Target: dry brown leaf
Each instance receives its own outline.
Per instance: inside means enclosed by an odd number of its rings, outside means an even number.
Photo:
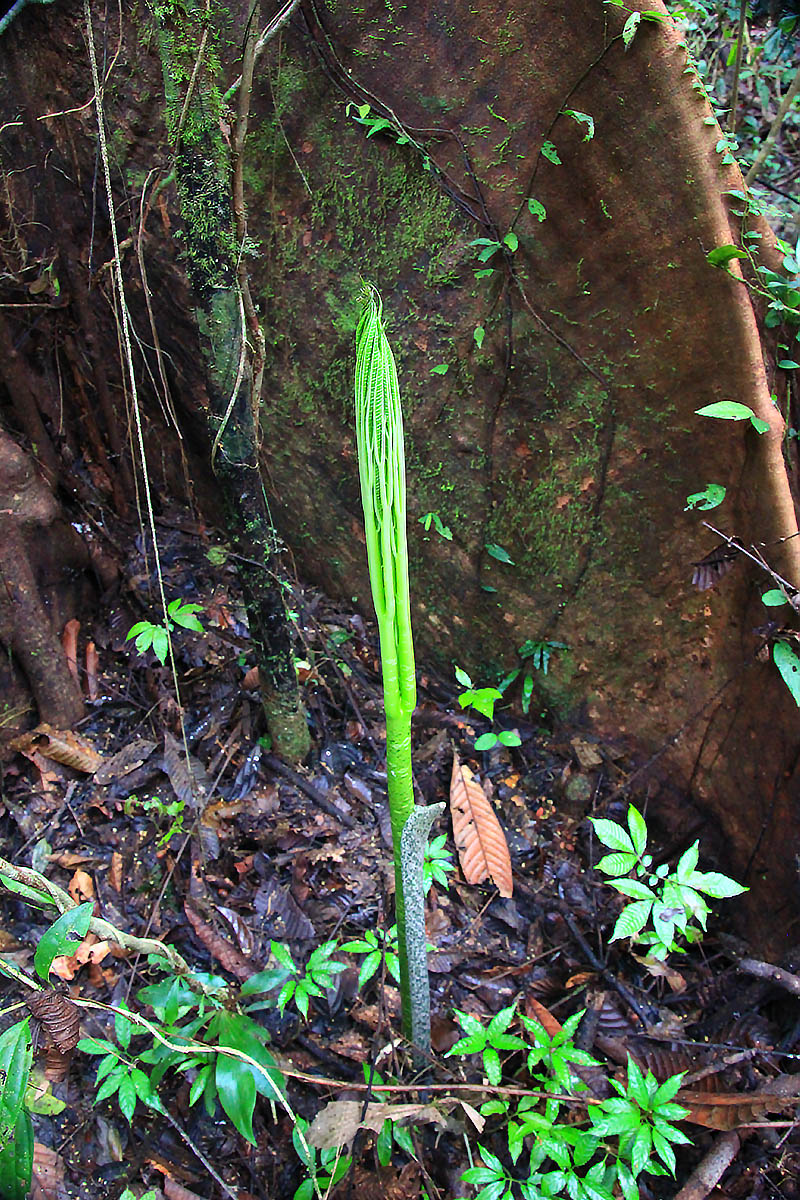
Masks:
[[[530,1018],[539,1022],[551,1039],[561,1032],[562,1027],[556,1018],[552,1016],[548,1009],[531,995],[527,994],[525,1000],[526,1015]]]
[[[58,1153],[38,1142],[34,1142],[32,1178],[31,1200],[58,1200],[62,1193],[64,1178],[64,1160]]]
[[[54,1046],[63,1054],[69,1053],[77,1044],[79,1037],[80,1016],[78,1008],[72,1003],[70,999],[62,994],[51,989],[36,994],[26,1001],[28,1009],[42,1024]]]
[[[66,622],[62,635],[62,643],[69,671],[75,682],[80,688],[80,681],[77,664],[77,640],[81,622],[74,618]]]
[[[95,900],[95,890],[93,880],[90,874],[82,868],[78,868],[74,873],[68,885],[68,891],[73,900],[78,904]]]
[[[10,743],[10,748],[31,757],[38,755],[87,774],[93,774],[103,762],[103,758],[86,739],[70,731],[55,730],[48,723],[41,723],[37,728],[20,736]]]
[[[454,751],[450,793],[450,803],[455,841],[462,870],[467,883],[478,884],[490,877],[503,897],[510,898],[513,893],[513,875],[507,842],[499,822],[481,786],[468,767],[460,763],[457,755]]]
[[[137,738],[130,742],[109,759],[105,760],[95,774],[95,782],[103,786],[107,785],[141,767],[156,749],[156,743],[147,739]]]
[[[446,1129],[448,1117],[434,1104],[396,1104],[370,1101],[365,1112],[363,1100],[339,1100],[329,1102],[315,1117],[307,1133],[307,1139],[310,1145],[323,1150],[350,1144],[361,1127],[380,1134],[386,1120],[390,1119],[396,1122],[433,1123]],[[453,1098],[444,1098],[438,1103],[451,1105],[456,1102]]]
[[[227,939],[218,934],[213,928],[202,920],[199,915],[186,903],[183,909],[197,937],[206,948],[220,963],[227,970],[242,982],[255,973],[257,967]]]
[[[90,641],[86,647],[86,678],[87,694],[90,701],[96,700],[98,695],[98,687],[97,676],[99,668],[99,656],[94,642]]]
[[[123,859],[122,854],[118,851],[113,850],[108,875],[108,883],[117,893],[121,892],[123,880]]]
[[[690,1110],[685,1120],[708,1128],[729,1131],[763,1121],[767,1114],[777,1113],[797,1105],[800,1094],[800,1081],[795,1077],[784,1076],[771,1080],[763,1091],[744,1093],[710,1094],[695,1090],[681,1089],[674,1100]]]

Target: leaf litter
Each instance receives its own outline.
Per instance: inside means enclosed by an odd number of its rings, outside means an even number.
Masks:
[[[6,751],[1,819],[8,860],[36,867],[123,931],[167,939],[194,967],[236,984],[274,964],[270,943],[284,941],[299,964],[324,940],[350,941],[392,924],[391,846],[385,820],[385,768],[376,636],[369,623],[297,583],[291,598],[308,668],[305,687],[317,750],[308,766],[286,770],[265,750],[256,678],[243,681],[251,650],[231,568],[208,564],[201,531],[170,529],[166,564],[169,592],[206,606],[205,632],[177,637],[184,730],[166,671],[151,656],[137,657],[124,639],[152,585],[141,545],[127,563],[126,617],[104,613],[75,633],[79,660],[85,637],[97,648],[96,699],[79,733],[39,728]],[[713,937],[658,971],[608,940],[622,902],[595,875],[589,813],[623,820],[628,766],[614,750],[588,741],[582,730],[537,727],[514,715],[522,746],[474,752],[480,719],[467,721],[450,686],[426,665],[413,729],[415,784],[428,804],[449,796],[452,822],[438,824],[462,869],[431,890],[427,903],[435,1054],[443,1056],[459,1037],[453,1009],[487,1019],[514,1002],[552,1033],[571,1014],[587,1007],[593,1018],[585,1047],[607,1065],[585,1070],[590,1093],[600,1091],[628,1055],[659,1078],[687,1071],[685,1099],[695,1130],[739,1131],[749,1148],[728,1169],[726,1192],[743,1200],[770,1127],[785,1128],[800,1095],[790,1069],[800,1036],[796,1000],[770,978],[751,978]],[[55,1109],[35,1114],[35,1195],[54,1196],[115,1195],[126,1185],[176,1196],[222,1194],[202,1164],[210,1158],[241,1197],[291,1197],[302,1176],[285,1117],[273,1124],[265,1101],[256,1105],[255,1148],[186,1097],[192,1076],[164,1075],[159,1096],[171,1119],[152,1112],[128,1125],[112,1101],[94,1106],[94,1061],[75,1050],[77,999],[135,1006],[137,989],[161,977],[146,962],[89,932],[71,956],[55,960],[59,984],[29,1006],[41,1030],[42,1062],[50,1041]],[[394,1075],[400,997],[383,967],[357,994],[358,961],[344,954],[347,970],[311,1001],[307,1023],[288,1011],[253,1013],[268,1029],[296,1111],[309,1121],[316,1146],[352,1143],[358,1193],[411,1197],[424,1177],[445,1196],[457,1193],[466,1163],[462,1130],[474,1130],[482,1080],[468,1062],[458,1078],[440,1057],[428,1078],[438,1086],[469,1082],[470,1094],[363,1092],[365,1074]],[[29,971],[49,916],[4,894],[5,960]],[[412,1126],[419,1162],[398,1151],[391,1169],[379,1165],[373,1146],[387,1119]],[[83,1036],[114,1037],[113,1018],[82,1010]],[[705,1147],[701,1135],[678,1162],[685,1177],[697,1166]],[[649,820],[669,851],[670,823],[658,824],[659,796],[653,794]],[[799,1165],[796,1139],[787,1134],[782,1163]],[[516,1084],[526,1086],[525,1070],[511,1062]],[[489,1147],[497,1134],[490,1122],[480,1137]],[[695,819],[687,799],[680,815],[685,824]],[[18,999],[13,985],[3,982],[7,1000]]]

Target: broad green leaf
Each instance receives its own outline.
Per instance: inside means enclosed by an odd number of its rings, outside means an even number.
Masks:
[[[256,1144],[253,1132],[252,1122],[256,1096],[256,1086],[248,1064],[219,1052],[217,1058],[215,1072],[215,1081],[220,1102],[224,1111],[242,1137],[252,1144]]]
[[[503,731],[499,733],[498,738],[501,743],[507,747],[516,747],[521,745],[521,739],[518,733],[514,731]]]
[[[640,856],[644,853],[647,843],[647,828],[644,819],[639,811],[631,804],[628,809],[627,818],[627,823],[636,853]]]
[[[707,484],[704,490],[688,495],[685,511],[695,508],[703,510],[710,510],[720,505],[724,500],[726,493],[726,488],[720,484]]]
[[[795,652],[791,648],[786,641],[780,640],[773,645],[773,659],[796,704],[800,707],[800,660]]]
[[[528,201],[528,206],[529,212],[541,222],[546,219],[546,211],[545,206],[535,199],[529,196]]]
[[[473,684],[469,675],[459,667],[455,665],[455,675],[458,682],[463,686],[467,688],[472,688]]]
[[[0,1152],[0,1197],[4,1200],[25,1200],[31,1185],[33,1154],[33,1129],[30,1116],[24,1108],[17,1117],[13,1137]]]
[[[750,422],[754,429],[760,434],[767,433],[770,427],[768,422],[754,415],[750,416]]]
[[[135,1110],[137,1099],[136,1090],[133,1081],[129,1075],[124,1075],[120,1081],[118,1092],[118,1101],[121,1112],[130,1125]]]
[[[491,732],[487,732],[479,736],[474,743],[474,749],[481,751],[485,751],[493,748],[498,743],[498,736]]]
[[[761,595],[762,602],[765,606],[772,607],[778,607],[788,602],[786,595],[779,589],[771,589]]]
[[[606,874],[617,876],[625,875],[632,870],[638,860],[636,855],[632,853],[615,853],[604,856],[596,865],[596,868]]]
[[[28,1084],[32,1059],[31,1037],[28,1017],[11,1027],[4,1039],[2,1058],[2,1067],[6,1074],[0,1095],[0,1121],[4,1127],[13,1128],[22,1110],[25,1093]]]
[[[240,990],[242,997],[271,991],[286,981],[287,975],[291,973],[287,967],[282,967],[267,969],[252,976],[243,983]]]
[[[716,872],[703,873],[694,871],[690,881],[692,887],[714,898],[728,898],[742,894],[749,889],[740,885],[736,882],[723,874]]]
[[[596,818],[589,818],[599,840],[610,849],[627,853],[635,854],[633,843],[627,832],[617,823],[608,819]]]
[[[651,913],[652,907],[652,901],[638,901],[627,906],[619,917],[615,925],[611,941],[620,940],[626,938],[634,938],[646,925]]]
[[[747,253],[734,245],[728,244],[712,249],[706,256],[710,265],[715,266],[723,266],[733,259],[747,258]]]
[[[671,1076],[659,1086],[653,1098],[652,1106],[654,1110],[672,1100],[682,1086],[685,1071],[681,1073]]]
[[[449,369],[449,364],[443,363],[431,368],[431,374],[441,375],[445,375]]]
[[[697,415],[702,415],[718,419],[731,420],[748,420],[754,417],[753,410],[746,405],[733,401],[719,401],[695,411]]]
[[[297,969],[290,951],[288,947],[284,943],[280,943],[273,940],[270,944],[270,948],[273,955],[280,964],[294,974],[297,974]]]
[[[697,864],[699,853],[699,841],[695,841],[684,853],[681,857],[677,865],[676,872],[676,877],[679,883],[687,883]]]
[[[631,45],[642,18],[642,14],[638,11],[633,11],[628,17],[623,27],[622,34],[624,45],[626,49]]]
[[[488,543],[484,545],[488,554],[499,562],[511,565],[515,565],[507,551],[502,547],[493,543]]]
[[[157,626],[153,628],[152,637],[152,650],[156,657],[163,665],[166,661],[169,646],[169,642],[167,632],[163,627]]]
[[[622,879],[609,882],[617,891],[624,895],[637,899],[655,901],[656,897],[655,893],[641,881],[632,879]]]
[[[481,348],[485,337],[485,327],[478,325],[473,332],[473,338],[479,350]]]
[[[41,979],[47,982],[53,959],[59,956],[72,954],[88,932],[94,908],[93,902],[89,901],[65,912],[55,921],[42,937],[36,949],[34,957],[34,968]]]
[[[787,370],[791,370],[800,369],[800,363],[798,363],[793,360],[788,359],[780,360],[777,365],[780,369]]]
[[[512,230],[503,237],[504,243],[512,253],[516,252],[519,245],[519,241],[517,236]]]
[[[555,147],[552,141],[546,140],[543,144],[541,151],[541,154],[551,162],[556,165],[561,165],[561,160]]]

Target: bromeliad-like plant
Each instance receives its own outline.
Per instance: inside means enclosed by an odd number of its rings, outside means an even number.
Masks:
[[[388,793],[394,852],[399,965],[404,1032],[423,1055],[430,1048],[430,1005],[424,921],[423,858],[430,826],[444,805],[414,806],[411,751],[411,717],[416,704],[415,664],[411,626],[406,531],[406,496],[404,442],[398,378],[393,354],[384,330],[381,299],[375,287],[365,284],[362,295],[363,309],[356,333],[355,404],[359,470],[371,588],[379,629],[386,726]]]

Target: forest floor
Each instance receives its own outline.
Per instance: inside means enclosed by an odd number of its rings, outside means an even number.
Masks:
[[[285,944],[299,965],[322,943],[374,939],[391,924],[393,879],[387,809],[380,677],[375,630],[358,615],[297,584],[290,599],[304,658],[300,668],[316,746],[310,766],[291,770],[270,755],[257,692],[246,687],[249,647],[233,566],[213,554],[206,531],[178,515],[158,529],[168,594],[202,606],[203,634],[176,630],[180,707],[170,672],[149,653],[140,656],[125,635],[151,605],[152,566],[139,541],[101,618],[80,634],[99,648],[81,740],[41,732],[20,741],[2,766],[2,838],[7,859],[41,872],[122,932],[164,940],[196,971],[226,987],[206,1008],[205,1036],[239,1020],[242,983],[276,963],[271,943]],[[627,1055],[661,1079],[684,1070],[687,1145],[677,1146],[677,1178],[639,1176],[640,1195],[700,1200],[708,1194],[751,1200],[798,1193],[800,1142],[792,1116],[800,1095],[793,1072],[800,1055],[800,976],[767,972],[721,929],[737,901],[719,902],[704,942],[655,969],[610,935],[623,902],[591,865],[601,854],[588,814],[624,821],[630,799],[646,812],[655,864],[673,863],[699,835],[703,868],[714,867],[714,833],[683,798],[661,794],[648,812],[647,780],[613,750],[574,730],[546,728],[501,710],[497,726],[518,731],[522,745],[476,753],[472,743],[489,725],[458,707],[458,686],[422,669],[413,732],[415,785],[425,803],[448,800],[455,752],[471,768],[506,832],[513,873],[513,896],[504,899],[492,884],[468,885],[459,871],[448,812],[434,829],[454,855],[448,888],[434,882],[427,899],[434,1059],[421,1087],[388,1098],[416,1104],[417,1119],[387,1142],[360,1128],[351,1147],[353,1163],[334,1194],[358,1199],[472,1196],[476,1189],[459,1180],[479,1144],[509,1163],[502,1119],[490,1116],[479,1136],[476,1109],[492,1095],[480,1057],[445,1057],[461,1035],[454,1009],[486,1021],[507,1007],[540,1022],[552,1037],[572,1014],[588,1010],[574,1039],[601,1063],[588,1074],[589,1095],[608,1095],[608,1078],[624,1079]],[[293,1121],[258,1098],[251,1145],[213,1103],[206,1062],[195,1054],[169,1070],[150,1037],[101,1006],[122,1006],[177,1028],[204,1012],[163,967],[90,932],[70,956],[55,958],[51,980],[57,993],[80,1001],[81,1035],[106,1040],[122,1065],[114,1095],[96,1102],[98,1056],[46,1044],[60,1039],[52,1019],[32,1019],[41,1043],[35,1074],[41,1111],[35,1118],[35,1200],[77,1197],[117,1200],[126,1186],[172,1200],[200,1197],[291,1198],[306,1176],[292,1142]],[[309,1122],[332,1100],[354,1099],[359,1114],[388,1096],[364,1090],[403,1073],[398,994],[381,955],[375,973],[359,987],[361,955],[336,951],[344,967],[301,1016],[293,1005],[261,1007],[250,1014],[286,1079],[292,1111]],[[31,974],[34,951],[53,916],[6,892],[0,941],[3,961]],[[524,1055],[505,1052],[503,1083],[532,1087]],[[141,1073],[157,1082],[162,1111],[142,1105]],[[3,983],[7,1006],[28,999],[24,987]],[[424,1109],[434,1095],[439,1124]],[[252,1051],[257,1039],[227,1040]]]

